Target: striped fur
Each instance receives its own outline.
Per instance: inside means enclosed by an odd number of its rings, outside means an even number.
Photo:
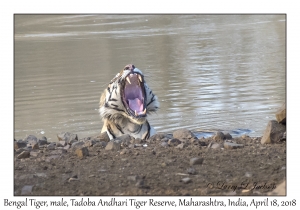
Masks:
[[[133,65],[131,64],[125,66],[125,68],[112,79],[108,86],[101,95],[99,112],[104,123],[101,133],[106,131],[111,140],[121,135],[128,134],[135,138],[146,139],[155,134],[155,130],[150,125],[146,118],[148,114],[157,111],[159,107],[159,103],[157,98],[145,82],[143,73]],[[139,109],[137,111],[132,109]]]

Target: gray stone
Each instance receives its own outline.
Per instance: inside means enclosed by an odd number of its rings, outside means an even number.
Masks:
[[[176,146],[182,143],[181,142],[179,139],[175,138],[172,139],[171,138],[168,142],[169,145],[172,146]]]
[[[28,151],[24,148],[20,148],[16,150],[16,154],[19,154],[23,152],[24,151]]]
[[[230,140],[232,139],[232,136],[228,133],[225,134],[225,139]]]
[[[47,138],[46,140],[44,139],[39,139],[38,142],[39,146],[47,145]]]
[[[221,145],[217,143],[213,143],[211,146],[212,149],[220,149],[221,147]]]
[[[89,147],[91,147],[97,142],[93,140],[87,140],[86,142],[85,140],[84,146]]]
[[[54,150],[56,146],[56,144],[54,143],[50,143],[47,147],[48,150]]]
[[[24,141],[28,144],[34,143],[38,142],[38,140],[36,136],[32,135],[28,135],[28,136],[24,138]]]
[[[168,147],[168,143],[166,142],[162,142],[161,145],[163,147]]]
[[[58,134],[57,135],[59,141],[64,141],[68,143],[69,144],[71,144],[78,141],[78,137],[77,134],[73,134],[69,132],[60,132],[62,133]]]
[[[106,147],[107,143],[108,142],[102,141],[101,142],[94,144],[93,147],[99,147],[103,148]]]
[[[125,134],[123,135],[118,137],[113,140],[117,141],[120,140],[118,141],[122,142],[125,141],[123,142],[128,142],[129,140],[129,143],[132,139],[130,135],[129,134]]]
[[[35,143],[31,145],[33,150],[38,149],[39,149],[39,144],[37,143]]]
[[[263,136],[261,140],[261,144],[265,144],[276,143],[280,141],[280,139],[282,139],[286,130],[286,126],[277,122],[278,121],[272,120],[268,122],[268,124]]]
[[[188,174],[195,175],[196,174],[196,170],[193,168],[188,168],[187,171]]]
[[[33,157],[39,157],[37,156],[41,153],[40,152],[36,151],[30,151],[30,156]]]
[[[190,165],[201,165],[203,162],[203,158],[195,157],[196,158],[191,158],[190,161]]]
[[[233,149],[242,148],[245,146],[242,144],[238,144],[230,142],[224,142],[224,148],[227,149]]]
[[[21,195],[30,195],[32,193],[33,185],[25,185],[22,189],[21,191]]]
[[[184,129],[180,129],[173,132],[173,137],[179,139],[189,139],[195,137],[195,136],[190,130],[183,128]]]
[[[162,142],[168,142],[169,140],[169,139],[165,137],[166,138],[161,139]]]
[[[63,147],[67,145],[67,141],[59,141],[57,144],[57,146],[59,146]]]
[[[19,159],[29,158],[30,156],[30,152],[28,151],[24,151],[20,153],[17,157]]]
[[[136,182],[139,178],[137,175],[130,175],[132,176],[127,176],[127,178],[128,180]]]
[[[186,143],[180,143],[182,144],[178,144],[175,148],[180,149],[182,149],[186,147]]]
[[[186,178],[182,178],[181,181],[186,184],[191,182],[192,181],[191,178],[187,177]]]
[[[286,104],[284,103],[278,110],[275,115],[276,117],[277,122],[279,123],[286,124]]]
[[[14,144],[14,148],[15,150],[26,147],[27,145],[27,143],[25,141],[19,142],[20,141],[16,142],[15,140]]]
[[[75,153],[79,158],[83,158],[89,155],[89,151],[88,151],[87,147],[83,147],[75,150]]]
[[[157,133],[155,134],[149,138],[149,140],[158,141],[159,141],[167,136],[165,135],[167,134],[161,133]]]
[[[64,147],[62,147],[66,150],[70,149],[71,145],[68,144]]]
[[[116,151],[120,150],[120,143],[117,143],[113,141],[109,141],[111,142],[108,142],[105,148],[105,150],[111,150]]]
[[[225,136],[223,133],[223,132],[218,131],[214,137],[212,138],[216,141],[221,141],[225,140],[226,137]]]
[[[72,149],[77,149],[83,147],[84,143],[85,142],[79,141],[81,142],[77,141],[79,142],[74,142],[71,146]]]

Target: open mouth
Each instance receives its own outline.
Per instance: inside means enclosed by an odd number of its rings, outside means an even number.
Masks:
[[[144,87],[143,78],[140,74],[135,73],[131,73],[126,77],[123,90],[123,102],[127,110],[130,115],[137,118],[146,116],[146,111],[145,100],[146,102],[145,95],[145,91]]]

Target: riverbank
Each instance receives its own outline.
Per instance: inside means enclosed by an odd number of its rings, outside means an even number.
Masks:
[[[285,138],[275,143],[269,144],[262,144],[261,137],[251,137],[244,135],[233,139],[229,134],[218,132],[212,137],[198,139],[192,132],[186,129],[180,129],[171,134],[161,133],[155,135],[146,141],[135,139],[125,135],[111,142],[104,133],[97,136],[79,139],[76,134],[62,133],[58,135],[58,142],[48,142],[46,138],[38,139],[31,135],[22,140],[15,140],[14,173],[14,195],[20,195],[112,195],[195,195],[267,195],[272,194],[285,195],[285,187],[279,187],[286,179],[286,145]]]

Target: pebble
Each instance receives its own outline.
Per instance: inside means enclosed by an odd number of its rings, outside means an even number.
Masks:
[[[212,149],[220,149],[221,147],[221,145],[217,143],[213,143],[211,146]]]
[[[89,151],[88,151],[87,147],[83,147],[75,150],[76,155],[80,158],[83,158],[89,155]]]
[[[175,138],[174,138],[169,140],[168,139],[168,144],[171,146],[176,146],[182,143],[181,142],[179,139]]]
[[[24,151],[20,153],[17,157],[19,159],[29,158],[30,156],[30,152],[28,151]]]
[[[21,195],[30,195],[32,193],[33,185],[25,185],[22,189],[21,191]]]
[[[243,144],[239,144],[228,142],[224,142],[224,148],[229,149],[233,149],[242,148],[245,146]]]
[[[181,181],[186,184],[191,182],[192,181],[191,178],[187,177],[186,178],[182,178]]]
[[[47,147],[48,150],[54,150],[56,146],[56,144],[54,143],[50,143]]]
[[[181,149],[182,149],[186,147],[186,144],[184,143],[182,143],[178,145],[174,148]]]
[[[163,147],[168,147],[168,143],[166,142],[162,142],[161,145]]]
[[[202,158],[194,157],[196,158],[191,158],[190,161],[190,165],[201,165],[203,162],[203,158]]]
[[[59,134],[57,134],[58,140],[61,141],[65,141],[69,144],[71,144],[77,141],[78,141],[78,137],[77,134],[73,134],[69,132],[62,132]]]
[[[107,133],[108,132],[104,132],[102,133],[98,136],[97,136],[101,141],[108,142],[110,141],[110,139]]]
[[[47,145],[47,139],[39,139],[38,142],[39,146]]]
[[[32,143],[32,149],[39,149],[39,144],[38,143],[34,143],[33,145]]]
[[[231,140],[232,138],[232,136],[228,133],[226,133],[225,136],[226,139]]]
[[[196,174],[196,170],[193,168],[188,168],[187,171],[188,174],[195,175]]]
[[[120,150],[120,143],[116,143],[115,141],[112,141],[108,142],[105,148],[105,150]]]
[[[32,151],[30,152],[30,156],[35,157],[37,157],[38,156],[40,152]]]
[[[14,148],[15,150],[26,147],[27,146],[26,142],[22,141],[17,141],[19,142],[14,142]]]
[[[190,130],[183,128],[184,129],[179,129],[173,132],[173,137],[179,139],[187,139],[195,137],[195,136]]]
[[[214,137],[213,138],[214,140],[219,141],[223,141],[225,138],[225,134],[224,136],[223,132],[218,131]]]
[[[133,175],[131,176],[127,176],[127,179],[131,181],[135,181],[133,182],[137,181],[139,177],[137,175]]]

